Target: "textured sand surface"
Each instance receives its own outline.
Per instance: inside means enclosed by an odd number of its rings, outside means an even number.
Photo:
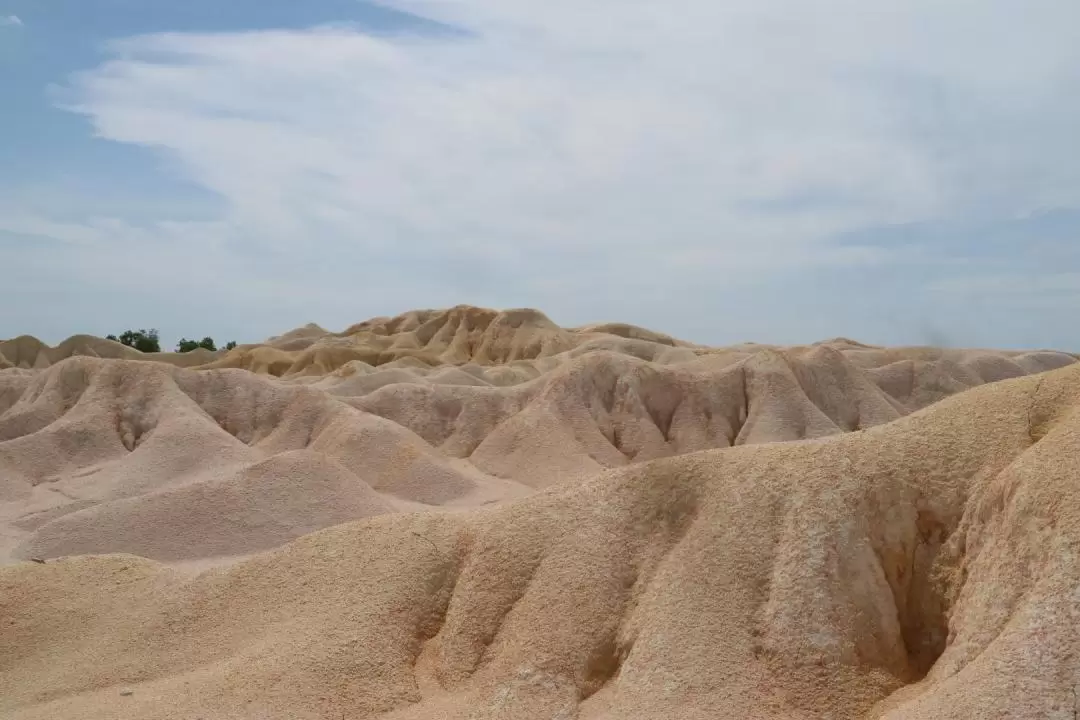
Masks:
[[[226,353],[142,356],[108,341],[80,336],[51,349],[28,337],[0,343],[0,510],[0,714],[14,718],[522,718],[1073,718],[1080,705],[1080,367],[1068,353],[870,347],[839,338],[812,346],[707,348],[623,324],[562,329],[538,312],[458,308],[371,320],[335,334],[313,325]]]

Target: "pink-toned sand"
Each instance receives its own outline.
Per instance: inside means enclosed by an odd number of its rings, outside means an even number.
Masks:
[[[0,346],[0,718],[444,718],[456,720],[667,718],[1073,718],[1080,674],[1080,366],[1066,353],[868,347],[842,338],[804,347],[703,347],[622,323],[563,329],[537,311],[460,307],[371,320],[334,334],[313,325],[228,352],[144,355],[105,340],[78,335],[53,349],[23,336]]]

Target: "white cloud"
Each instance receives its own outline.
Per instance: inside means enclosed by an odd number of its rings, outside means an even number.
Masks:
[[[482,295],[507,306],[532,301],[546,308],[572,310],[587,289],[634,303],[643,285],[687,292],[809,267],[882,263],[893,250],[840,246],[832,238],[859,228],[956,216],[1014,216],[1047,206],[1080,206],[1080,153],[1074,137],[1080,122],[1080,47],[1075,41],[1080,5],[1073,0],[1032,0],[1021,13],[1007,0],[825,0],[813,4],[790,0],[680,0],[670,3],[549,0],[399,0],[392,5],[466,30],[465,34],[374,36],[349,28],[215,34],[162,34],[114,42],[109,61],[72,79],[64,104],[89,117],[99,137],[158,149],[190,179],[226,200],[222,244],[242,241],[295,262],[297,284],[347,287],[349,264],[371,258],[406,275],[417,258],[470,259],[456,267],[474,276],[431,295],[449,302],[477,300],[463,291],[484,284]],[[397,292],[396,307],[422,304],[392,271],[370,279],[381,298]],[[335,260],[316,272],[311,258],[322,254]]]
[[[7,16],[0,16],[0,26],[15,26],[19,27],[23,25],[22,21],[17,15],[12,14]]]

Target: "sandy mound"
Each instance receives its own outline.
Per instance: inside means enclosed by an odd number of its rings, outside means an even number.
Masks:
[[[1080,368],[979,388],[878,428],[809,442],[777,443],[696,453],[615,470],[494,509],[463,514],[393,514],[327,529],[236,565],[191,578],[128,555],[68,558],[43,565],[25,563],[0,569],[0,702],[8,717],[465,718],[881,718],[1066,717],[1073,712],[1080,640],[1076,633],[1080,579],[1080,487],[1076,482],[1080,429]]]
[[[873,718],[1072,717],[1080,660],[1080,490],[1075,459],[1080,440],[1080,368],[1067,353],[872,347],[841,338],[809,346],[706,348],[621,323],[562,329],[537,311],[456,308],[368,320],[337,334],[312,325],[187,366],[95,338],[76,337],[52,349],[28,337],[0,343],[0,558],[0,689],[0,718],[354,718],[478,720],[661,718]]]
[[[271,339],[264,344],[242,346],[206,366],[239,368],[281,376],[323,375],[355,362],[377,367],[406,361],[410,366],[425,369],[446,364],[457,365],[473,363],[489,367],[553,357],[594,341],[662,345],[666,348],[685,344],[663,335],[629,325],[609,324],[573,329],[562,329],[539,311],[528,309],[498,311],[467,306],[459,306],[451,309],[414,311],[392,318],[375,318],[350,327],[341,333],[329,333],[313,324]]]
[[[0,372],[0,474],[3,478],[0,513],[4,549],[18,558],[121,550],[159,559],[188,559],[213,555],[233,555],[271,547],[313,529],[398,508],[478,504],[525,494],[526,488],[511,481],[495,479],[438,453],[414,433],[386,419],[357,410],[323,392],[236,370],[190,371],[156,363],[100,360],[85,357],[69,359],[38,373]]]
[[[729,446],[823,437],[887,423],[957,392],[989,382],[1060,367],[1076,359],[1060,352],[1012,353],[866,346],[842,338],[807,347],[786,348],[758,345],[706,349],[631,325],[608,324],[563,330],[537,311],[459,307],[370,320],[336,335],[312,324],[258,344],[241,346],[198,368],[178,369],[162,355],[144,355],[114,342],[79,336],[52,350],[26,337],[3,344],[16,366],[0,373],[0,559],[124,551],[166,561],[241,555],[278,545],[304,532],[383,511],[469,507],[518,498],[537,488],[584,479],[603,470],[670,456]],[[250,502],[263,491],[273,497],[286,490],[294,492],[269,517]],[[157,527],[168,527],[169,540],[158,537]]]
[[[158,353],[143,353],[114,341],[87,335],[77,335],[69,338],[55,347],[48,346],[32,336],[22,336],[0,342],[0,368],[42,369],[68,358],[82,356],[118,359],[158,361],[181,367],[194,367],[212,362],[222,355],[224,351],[208,351],[202,347],[187,353],[162,352]]]
[[[53,557],[67,554],[129,552],[160,560],[181,560],[244,554],[270,548],[317,529],[356,519],[393,511],[392,505],[333,459],[306,449],[280,453],[258,463],[154,492],[98,504],[46,521],[16,552],[21,557]],[[22,526],[34,528],[33,518],[25,518]]]

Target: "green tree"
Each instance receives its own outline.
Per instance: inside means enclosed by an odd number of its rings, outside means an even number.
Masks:
[[[158,333],[156,329],[141,329],[137,331],[127,330],[118,337],[109,335],[107,339],[115,340],[126,346],[131,347],[143,353],[152,353],[161,352]]]
[[[224,350],[228,351],[233,349],[237,347],[237,343],[234,341],[229,341],[225,346]]]
[[[199,348],[215,351],[216,347],[215,340],[208,336],[199,341],[182,338],[177,345],[177,352],[184,353],[192,351]]]

